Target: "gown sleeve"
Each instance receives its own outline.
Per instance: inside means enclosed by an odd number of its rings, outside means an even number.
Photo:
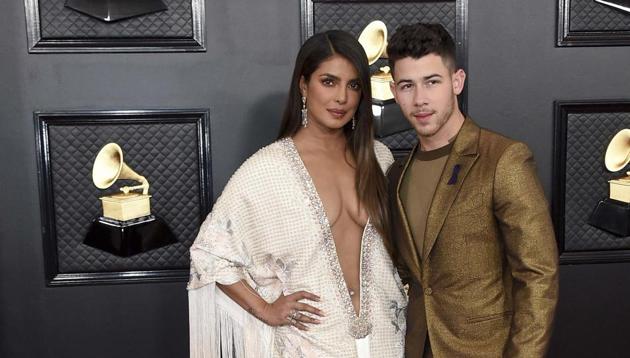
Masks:
[[[230,285],[246,279],[252,264],[252,259],[246,248],[244,233],[250,231],[244,226],[251,225],[251,220],[247,220],[249,195],[247,191],[247,181],[256,176],[250,158],[232,177],[214,206],[212,211],[204,221],[194,242],[190,249],[191,260],[190,277],[188,285],[190,337],[190,358],[229,357],[243,358],[252,357],[271,357],[274,330],[239,306],[218,288],[216,284]]]

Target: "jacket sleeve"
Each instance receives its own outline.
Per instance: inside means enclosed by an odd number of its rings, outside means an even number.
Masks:
[[[544,193],[537,177],[535,165],[532,154],[524,143],[515,143],[506,148],[498,162],[494,180],[494,208],[504,242],[508,265],[513,279],[512,292],[514,309],[509,339],[503,357],[543,357],[546,352],[551,334],[558,293],[558,256],[553,229]]]

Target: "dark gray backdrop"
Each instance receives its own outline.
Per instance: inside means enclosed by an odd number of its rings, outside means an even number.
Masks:
[[[0,25],[0,357],[187,357],[187,301],[184,283],[45,288],[34,133],[32,114],[33,110],[171,108],[210,108],[214,190],[215,198],[243,159],[275,136],[294,57],[300,42],[299,2],[280,0],[251,1],[241,0],[206,2],[207,52],[190,54],[79,54],[28,55],[23,4],[19,1],[3,1],[3,20]],[[556,0],[512,1],[486,0],[469,3],[469,114],[482,125],[526,142],[532,147],[547,195],[551,195],[553,104],[555,99],[593,99],[628,98],[630,92],[629,47],[555,48]],[[630,347],[626,325],[630,320],[630,264],[564,265],[561,269],[561,296],[551,357],[625,357]]]

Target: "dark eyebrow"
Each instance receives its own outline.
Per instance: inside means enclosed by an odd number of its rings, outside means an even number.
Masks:
[[[437,74],[433,74],[426,76],[423,77],[423,81],[424,79],[425,81],[435,77],[442,78],[442,76],[441,75],[436,73]]]
[[[396,85],[398,85],[402,83],[408,83],[413,84],[413,81],[409,79],[402,79],[397,82],[396,81]]]
[[[320,75],[320,78],[328,78],[332,79],[336,81],[341,81],[341,80],[338,76],[328,73],[324,73]],[[348,83],[356,82],[360,82],[359,78],[353,78],[348,81]]]
[[[339,77],[329,73],[324,73],[319,76],[321,77],[328,77],[336,80],[340,80],[340,78]]]
[[[439,74],[435,73],[427,76],[422,77],[423,81],[425,81],[435,77],[441,78],[444,77]],[[413,80],[409,79],[402,79],[395,83],[398,85],[404,83],[406,84],[407,83],[413,84]]]

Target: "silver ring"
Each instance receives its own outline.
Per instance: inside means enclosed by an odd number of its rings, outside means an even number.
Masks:
[[[295,318],[291,317],[288,317],[289,324],[294,325],[295,325],[296,321]]]
[[[297,310],[293,310],[291,311],[289,316],[294,319],[297,319],[300,315],[300,314]]]

